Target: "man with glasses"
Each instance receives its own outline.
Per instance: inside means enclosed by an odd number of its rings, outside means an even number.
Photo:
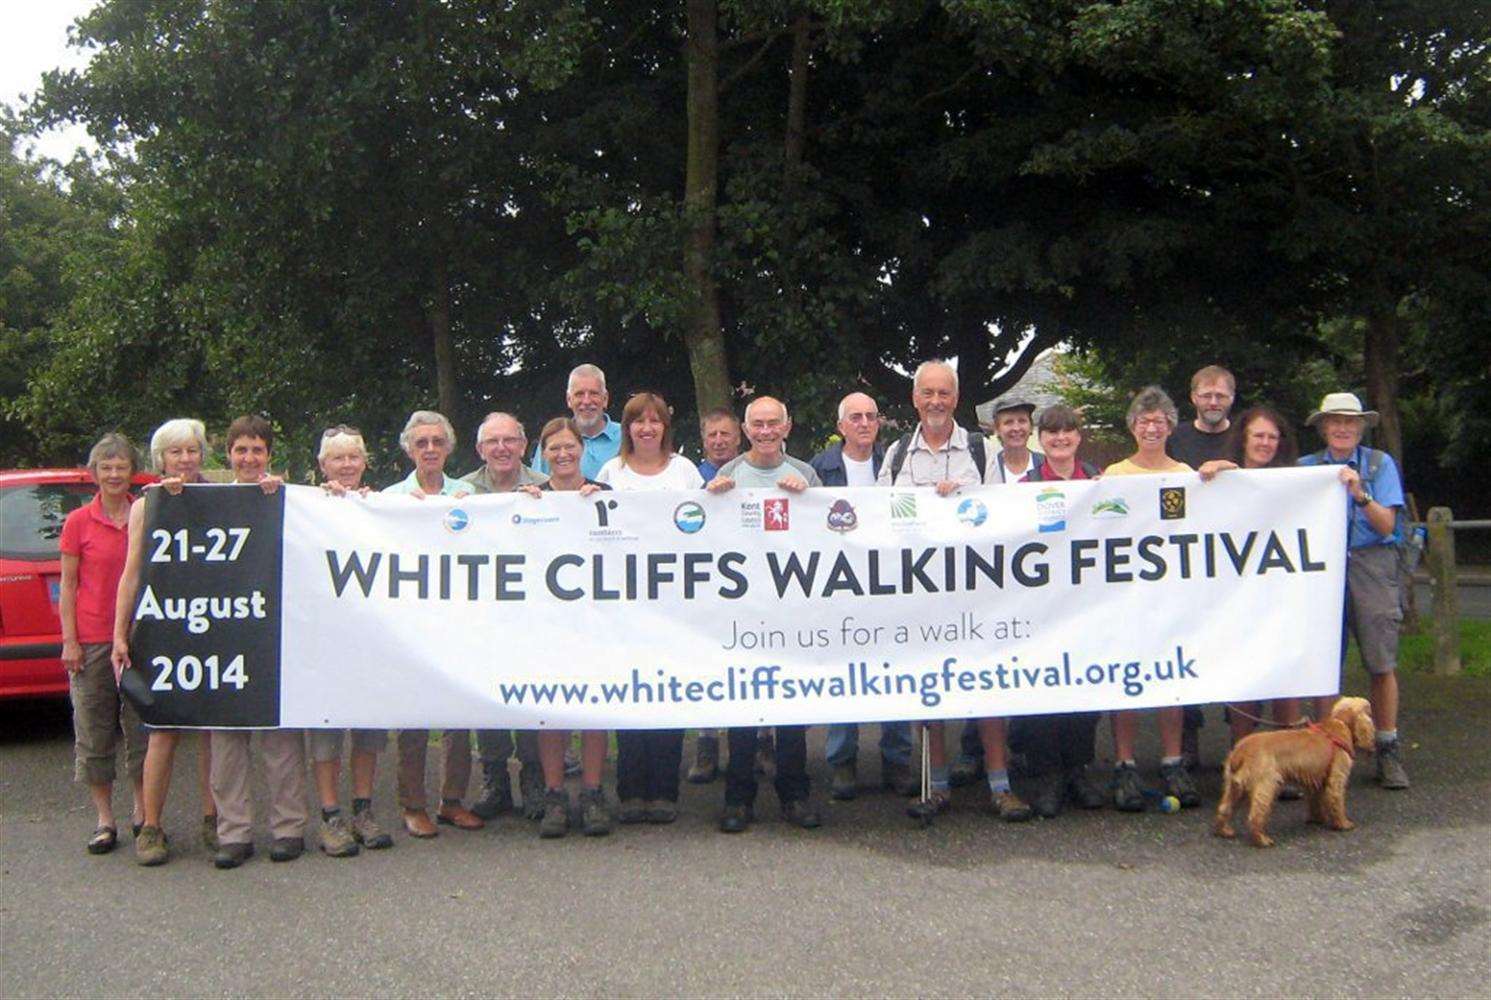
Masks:
[[[548,478],[522,463],[521,458],[527,443],[523,426],[512,414],[494,411],[486,416],[477,431],[476,450],[484,465],[460,478],[476,494],[512,492],[522,486],[543,484]],[[514,749],[514,737],[506,729],[477,731],[478,752],[483,772],[483,790],[470,810],[485,821],[512,810],[514,805],[508,763]],[[515,744],[521,765],[519,781],[524,815],[534,820],[542,818],[544,785],[539,757],[537,731],[519,730]]]
[[[580,471],[588,479],[594,479],[604,464],[619,454],[621,442],[621,429],[618,423],[610,419],[606,412],[609,398],[604,371],[594,364],[585,363],[577,366],[570,372],[567,383],[566,403],[576,424],[581,431],[583,448]],[[540,449],[536,447],[530,463],[534,471],[547,475],[549,470]]]
[[[1197,469],[1210,460],[1229,457],[1230,410],[1235,398],[1235,378],[1231,372],[1218,365],[1208,365],[1198,370],[1191,378],[1190,397],[1197,416],[1192,421],[1178,426],[1167,441],[1166,450],[1170,457]],[[1186,706],[1182,742],[1182,757],[1187,768],[1194,771],[1199,766],[1199,731],[1206,723],[1201,706]],[[1292,788],[1288,797],[1295,798]]]
[[[839,402],[837,427],[841,440],[813,457],[810,463],[825,486],[836,487],[874,486],[880,472],[885,449],[878,441],[881,420],[875,400],[863,392],[853,392]],[[831,798],[842,801],[855,799],[857,793],[858,725],[854,723],[831,724],[827,730],[826,757],[832,768]],[[886,722],[881,724],[880,750],[882,787],[904,795],[911,795],[916,787],[910,764],[912,749],[909,724],[905,722]]]

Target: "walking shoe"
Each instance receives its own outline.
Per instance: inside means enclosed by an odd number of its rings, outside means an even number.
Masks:
[[[1200,806],[1200,797],[1191,775],[1183,764],[1162,765],[1160,775],[1165,787],[1165,794],[1176,798],[1184,809]]]
[[[1012,791],[1001,791],[992,793],[987,809],[990,813],[1007,822],[1022,822],[1030,820],[1034,814],[1031,806]]]
[[[1065,777],[1066,794],[1070,801],[1084,809],[1099,809],[1106,803],[1107,798],[1103,791],[1092,778],[1086,766],[1078,765],[1067,770]]]
[[[695,784],[707,784],[716,780],[719,770],[719,740],[717,736],[701,734],[697,739],[695,749],[695,760],[687,774],[687,782]]]
[[[453,826],[463,830],[475,830],[482,829],[485,824],[483,820],[457,802],[444,802],[437,811],[436,822],[441,825]]]
[[[1286,782],[1281,785],[1277,798],[1280,800],[1289,801],[1300,800],[1303,796],[1303,792],[1299,786],[1293,782]]]
[[[403,820],[406,831],[412,838],[427,839],[438,836],[439,831],[426,812],[422,809],[404,809],[403,814]]]
[[[951,807],[950,793],[942,791],[932,791],[926,799],[919,799],[907,806],[906,814],[911,818],[923,821],[928,821],[933,817],[947,812]]]
[[[1144,786],[1138,773],[1136,766],[1130,763],[1119,763],[1114,769],[1112,788],[1113,802],[1116,809],[1125,812],[1142,812],[1145,808]]]
[[[218,847],[217,826],[217,815],[205,815],[201,822],[201,838],[204,848],[208,851],[216,851]]]
[[[1384,789],[1403,790],[1411,786],[1402,762],[1400,744],[1396,739],[1389,743],[1377,743],[1375,751],[1375,779]]]
[[[643,800],[635,799],[628,799],[620,801],[616,815],[617,822],[623,824],[639,824],[647,821],[647,804]]]
[[[675,822],[678,817],[678,809],[676,803],[666,800],[653,800],[645,803],[645,821],[651,824],[669,824]]]
[[[764,776],[771,773],[774,767],[775,753],[775,746],[774,733],[770,730],[765,730],[758,735],[758,740],[754,762],[755,773],[759,776]]]
[[[582,763],[580,753],[574,746],[566,747],[564,755],[564,772],[565,776],[570,777],[578,776],[582,770]]]
[[[288,862],[299,858],[303,854],[305,845],[303,837],[292,837],[290,838],[276,838],[271,842],[270,857],[272,862]]]
[[[857,798],[857,774],[855,762],[833,765],[830,795],[833,800],[840,801],[848,801]]]
[[[550,839],[564,837],[567,833],[570,825],[568,796],[563,790],[554,789],[546,791],[544,799],[544,810],[539,827],[540,838]]]
[[[1060,814],[1065,799],[1066,783],[1063,775],[1055,772],[1040,776],[1037,794],[1032,798],[1031,806],[1036,814],[1047,819],[1054,818]]]
[[[519,779],[519,790],[522,801],[522,809],[524,818],[535,822],[543,817],[545,809],[545,785],[539,766],[526,764],[520,768]]]
[[[1199,727],[1184,726],[1182,736],[1182,762],[1186,770],[1191,771],[1198,770],[1200,766],[1199,743]]]
[[[719,824],[720,831],[726,833],[735,833],[744,832],[753,821],[754,817],[751,807],[743,805],[727,805],[722,812]]]
[[[822,821],[818,812],[812,808],[806,800],[795,800],[782,805],[782,817],[784,821],[791,825],[804,829],[816,829],[822,825]]]
[[[611,815],[606,805],[603,792],[599,788],[582,790],[580,797],[582,833],[586,836],[604,836],[610,833],[612,828]]]
[[[960,755],[956,759],[949,772],[949,786],[956,788],[971,785],[985,777],[985,767],[983,761],[969,756]]]
[[[484,781],[481,794],[471,807],[471,812],[484,820],[491,820],[510,811],[513,807],[513,801],[510,780],[505,761],[483,762]]]
[[[330,857],[349,857],[357,855],[360,850],[358,843],[345,816],[338,814],[322,823],[319,835],[319,849]]]
[[[219,869],[232,869],[238,867],[254,855],[254,849],[252,843],[229,843],[220,845],[213,859],[214,866]]]
[[[909,763],[897,763],[882,758],[881,777],[881,788],[903,797],[918,795],[920,786],[918,777],[914,776]]]
[[[393,837],[379,826],[370,809],[366,809],[360,812],[354,812],[350,825],[352,835],[361,845],[371,850],[389,848],[393,846]]]
[[[144,825],[135,839],[135,861],[142,866],[158,866],[166,863],[169,858],[169,851],[163,831],[156,825]]]
[[[87,853],[94,855],[102,855],[112,852],[116,847],[118,840],[118,832],[116,827],[101,825],[95,829],[93,834],[86,844]]]

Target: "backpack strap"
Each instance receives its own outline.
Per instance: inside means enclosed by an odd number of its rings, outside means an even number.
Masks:
[[[890,484],[894,485],[906,459],[912,437],[912,433],[907,433],[891,446],[894,453],[890,458]]]
[[[984,435],[980,432],[969,432],[969,452],[978,472],[980,482],[984,481],[987,461]]]

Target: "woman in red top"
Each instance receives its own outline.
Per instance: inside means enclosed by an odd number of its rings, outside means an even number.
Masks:
[[[90,854],[111,852],[118,842],[112,800],[118,738],[123,733],[126,767],[133,786],[133,820],[138,825],[142,819],[145,736],[140,720],[128,702],[122,700],[110,661],[116,593],[126,558],[131,479],[136,471],[136,451],[121,433],[104,435],[90,450],[87,466],[99,489],[92,502],[69,513],[60,536],[61,576],[59,611],[62,633],[62,663],[68,674],[75,733],[75,780],[88,785],[97,816],[96,829],[86,846]]]

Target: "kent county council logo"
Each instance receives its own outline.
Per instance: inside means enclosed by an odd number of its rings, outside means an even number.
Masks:
[[[892,520],[908,520],[917,518],[917,498],[915,494],[905,493],[892,494],[890,499]]]
[[[789,502],[788,498],[770,498],[763,501],[764,531],[784,531],[789,530],[790,523]]]
[[[1096,518],[1117,518],[1126,517],[1129,512],[1127,501],[1123,498],[1110,498],[1094,504],[1091,509],[1091,515]]]
[[[826,522],[829,529],[836,532],[844,533],[854,530],[858,525],[857,513],[851,504],[846,499],[839,499],[834,502],[828,512]]]
[[[461,507],[453,507],[445,513],[443,520],[444,528],[453,533],[459,533],[463,531],[469,526],[470,520],[469,516]]]
[[[677,506],[673,514],[673,519],[676,527],[685,534],[693,534],[698,532],[705,526],[706,516],[704,509],[697,501],[687,501]]]
[[[966,498],[957,506],[956,515],[960,521],[973,527],[981,526],[987,518],[987,507],[983,502],[975,498]]]
[[[1066,517],[1067,505],[1064,493],[1060,490],[1053,487],[1048,487],[1041,490],[1036,497],[1038,529],[1040,533],[1060,532],[1066,530]]]
[[[1164,487],[1159,490],[1160,516],[1162,520],[1172,520],[1183,519],[1186,515],[1186,496],[1184,487]]]

